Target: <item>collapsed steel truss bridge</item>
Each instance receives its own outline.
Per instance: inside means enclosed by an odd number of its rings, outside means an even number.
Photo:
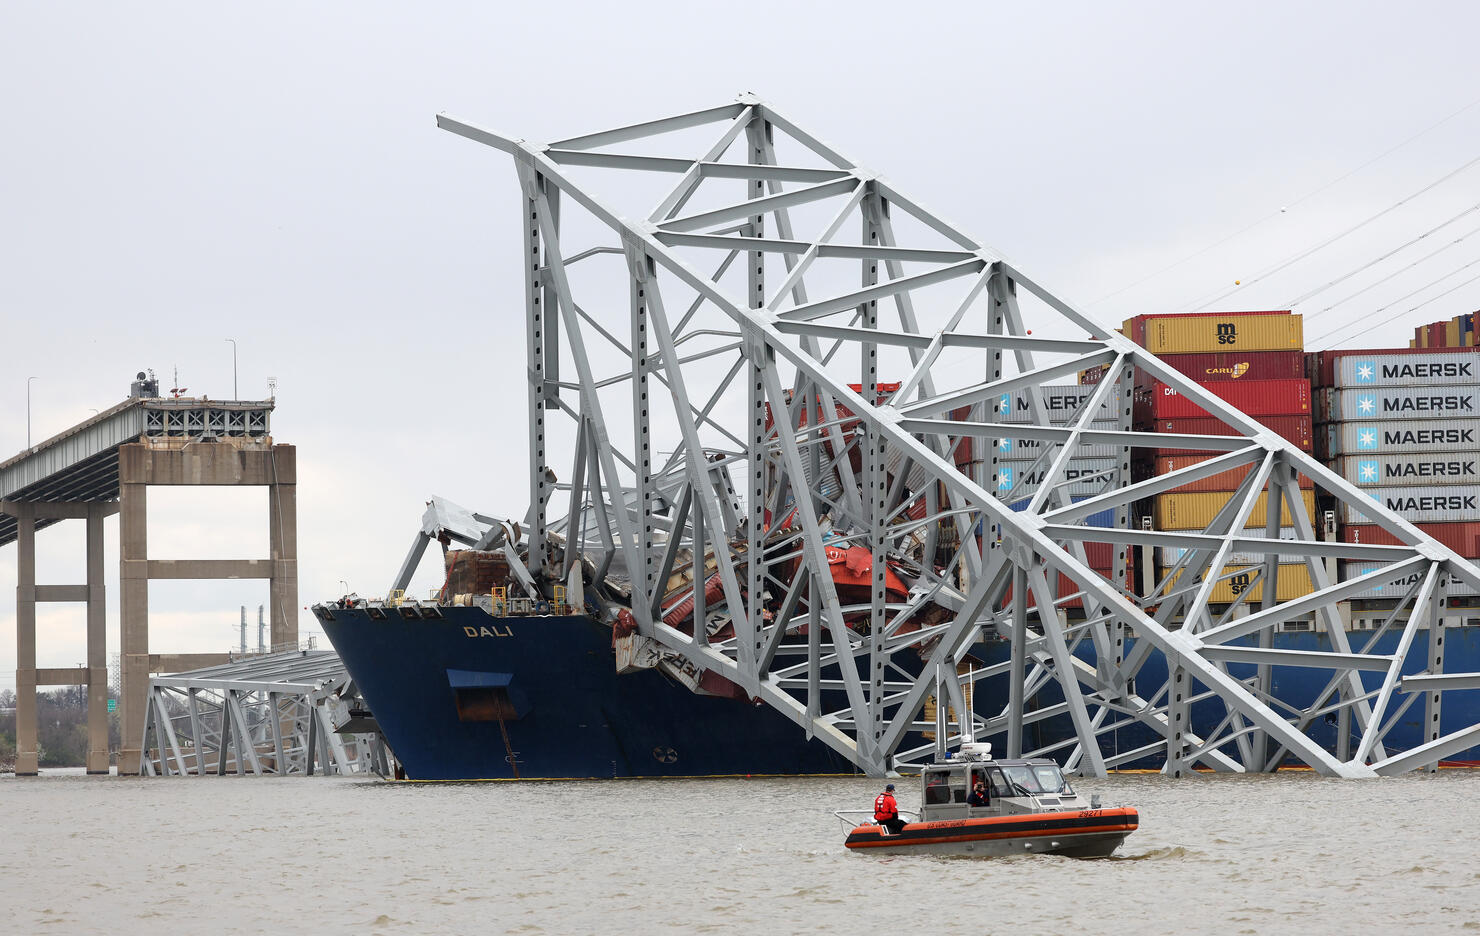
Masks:
[[[538,146],[439,115],[440,127],[513,156],[521,188],[529,434],[529,570],[538,582],[578,582],[585,555],[626,566],[638,635],[671,659],[724,676],[875,776],[969,740],[1005,734],[1008,755],[1051,753],[1084,774],[1164,753],[1166,770],[1266,771],[1293,757],[1330,776],[1361,777],[1429,766],[1480,741],[1480,724],[1439,733],[1444,694],[1480,688],[1480,674],[1444,672],[1443,619],[1450,582],[1480,589],[1480,571],[1275,434],[1044,288],[1010,262],[748,94],[728,105]],[[1131,529],[1131,503],[1235,468],[1244,472],[1240,488],[1201,531]],[[1209,411],[1230,435],[1130,432],[1132,377],[1137,367]],[[1298,482],[1301,474],[1390,533],[1402,546],[1322,542]],[[1408,584],[1375,634],[1347,633],[1337,602],[1392,582]],[[1213,453],[1190,467],[1136,482],[1129,471],[1132,445]],[[1295,709],[1272,693],[1280,667],[1318,668],[1330,676],[1314,703]],[[1329,652],[1279,649],[1273,635],[1288,622],[1312,618],[1330,639]],[[676,568],[690,564],[695,624],[686,631],[664,621]],[[1139,588],[1126,571],[1132,549],[1178,550],[1170,570]],[[1074,735],[1037,751],[1024,750],[1033,720],[1067,714]],[[1421,703],[1424,738],[1401,752],[1383,744],[1400,715]],[[1103,379],[1079,387],[1074,407],[1049,409],[1047,388],[1095,368]],[[866,589],[841,587],[828,566],[863,549]],[[1314,593],[1280,602],[1278,576],[1303,563]],[[1254,552],[1237,601],[1214,605],[1214,588]],[[1156,742],[1117,754],[1101,741],[1128,724]],[[1006,661],[977,666],[971,652],[985,638],[1010,642]],[[1202,736],[1191,730],[1190,707],[1214,703],[1224,717]],[[1109,471],[1070,479],[1071,459],[1092,454],[1114,460]],[[1310,729],[1333,715],[1350,729],[1334,747],[1316,742]],[[1334,582],[1327,559],[1374,562],[1373,572]],[[1004,471],[1006,454],[1030,453],[1030,481]],[[1006,675],[1007,699],[987,700],[973,685]],[[1108,550],[1113,568],[1094,570],[1086,550]],[[721,605],[733,631],[701,626]],[[1397,650],[1379,655],[1378,637],[1398,632]]]

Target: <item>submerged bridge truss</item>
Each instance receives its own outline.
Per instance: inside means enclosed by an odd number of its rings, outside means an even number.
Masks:
[[[1444,694],[1480,686],[1480,675],[1444,673],[1442,623],[1451,582],[1480,589],[1480,571],[1266,428],[1044,288],[1010,262],[750,95],[731,104],[540,146],[440,115],[440,127],[513,156],[521,189],[530,461],[529,571],[542,583],[577,582],[587,548],[630,573],[637,633],[671,655],[731,680],[875,776],[964,741],[1005,734],[1007,754],[1052,754],[1086,774],[1162,753],[1168,770],[1266,771],[1293,757],[1328,775],[1361,777],[1425,767],[1480,742],[1480,724],[1439,731]],[[1131,529],[1132,503],[1233,469],[1244,473],[1238,492],[1197,532]],[[1138,367],[1209,412],[1228,435],[1130,432],[1133,374]],[[1319,541],[1299,475],[1385,529],[1401,546],[1375,546]],[[689,587],[697,623],[722,604],[734,631],[666,623],[675,569],[707,556],[709,588]],[[1403,596],[1375,634],[1347,633],[1336,603],[1397,582]],[[1213,453],[1192,466],[1135,483],[1129,471],[1132,445]],[[1285,666],[1325,671],[1325,690],[1299,709],[1273,695],[1274,678]],[[1276,648],[1273,634],[1289,622],[1313,616],[1332,644],[1328,652]],[[1132,549],[1179,550],[1168,573],[1139,587],[1126,572]],[[1074,728],[1070,740],[1027,751],[1031,721],[1065,714]],[[1401,752],[1383,744],[1397,720],[1416,704],[1423,710],[1423,740]],[[1314,593],[1280,602],[1277,578],[1295,564],[1308,570]],[[1129,724],[1156,742],[1124,753],[1101,741]],[[1088,478],[1069,476],[1071,456],[1108,455],[1114,467]],[[1191,707],[1214,703],[1224,717],[1205,737],[1191,730]],[[1008,658],[988,667],[973,661],[983,637],[1010,641]],[[1371,562],[1373,570],[1349,582],[1332,581],[1330,558]],[[1003,470],[1007,449],[1031,452],[1031,485]],[[1067,397],[1044,390],[1098,367],[1104,377]],[[1213,604],[1215,586],[1238,573],[1248,585],[1231,604]],[[1316,742],[1313,729],[1334,716],[1348,729],[1334,746]],[[972,685],[1006,675],[1008,698],[989,704]],[[841,585],[829,568],[845,553],[864,587]],[[1095,571],[1088,552],[1112,556],[1109,570]],[[1379,638],[1398,633],[1396,650],[1378,654]],[[1240,569],[1229,560],[1252,552],[1262,558]]]

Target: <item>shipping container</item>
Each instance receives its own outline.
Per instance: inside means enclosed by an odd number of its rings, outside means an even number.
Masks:
[[[1007,459],[1036,458],[1043,448],[1051,444],[1037,439],[1004,438],[986,440],[989,445],[995,446],[998,460]],[[1121,447],[1113,445],[1081,444],[1076,447],[1073,458],[1086,458],[1119,457]]]
[[[1265,561],[1266,556],[1263,552],[1235,551],[1228,554],[1225,561],[1225,565],[1256,565]],[[1167,568],[1174,566],[1188,550],[1181,548],[1163,548],[1160,553],[1162,565]],[[1294,541],[1299,533],[1294,527],[1283,527],[1278,532],[1278,540]],[[1263,528],[1246,529],[1240,532],[1241,537],[1255,539],[1266,539],[1266,532]],[[1282,564],[1299,562],[1303,562],[1303,556],[1281,554],[1279,560]]]
[[[1114,458],[1102,459],[1070,459],[1060,479],[1067,482],[1062,488],[1071,496],[1094,496],[1118,485],[1119,460]],[[1027,494],[1040,488],[1051,459],[1044,459],[1041,465],[1032,460],[999,462],[996,470],[995,487],[1001,497],[1016,488],[1019,494]]]
[[[1238,381],[1297,379],[1306,378],[1306,355],[1300,351],[1268,351],[1264,352],[1227,352],[1157,355],[1160,361],[1199,383]],[[1102,365],[1079,372],[1079,384],[1094,384],[1099,382],[1109,365]],[[1147,371],[1137,368],[1134,381],[1137,386],[1148,386],[1153,379]]]
[[[1083,607],[1082,588],[1065,574],[1059,573],[1057,577],[1057,587],[1055,591],[1055,607],[1076,609]],[[1095,573],[1116,588],[1117,583],[1110,568],[1091,568]],[[1012,600],[1012,589],[1010,583],[1002,599],[1003,605],[1010,605]],[[1029,602],[1035,601],[1035,597],[1029,589]],[[1075,598],[1064,598],[1074,594]]]
[[[1224,352],[1193,354],[1163,354],[1158,356],[1162,362],[1201,383],[1215,383],[1272,380],[1299,379],[1305,377],[1303,351],[1240,352]]]
[[[1101,528],[1114,528],[1116,508],[1110,508],[1093,514],[1081,521],[1076,521],[1076,525],[1080,525]],[[1020,512],[1026,510],[1031,502],[1031,497],[1025,497],[1009,504],[1010,509]],[[1070,496],[1071,503],[1077,503],[1088,498],[1086,496]]]
[[[1308,415],[1311,411],[1311,393],[1309,380],[1302,379],[1246,381],[1221,381],[1207,384],[1204,388],[1248,416],[1278,415]],[[1137,389],[1135,415],[1138,422],[1148,418],[1207,418],[1212,414],[1188,398],[1177,389],[1159,381],[1153,381],[1148,388]]]
[[[1224,567],[1221,579],[1215,585],[1209,600],[1214,604],[1228,604],[1238,600],[1257,602],[1262,601],[1263,591],[1262,575],[1258,581],[1254,576],[1262,570],[1261,566],[1229,566]],[[1308,568],[1304,563],[1296,564],[1283,564],[1279,565],[1276,602],[1291,601],[1309,594],[1314,590]],[[1177,574],[1172,588],[1181,577],[1181,573]]]
[[[1425,452],[1464,452],[1480,450],[1480,419],[1466,420],[1426,420],[1354,421],[1328,424],[1321,429],[1327,458],[1334,459],[1341,455]]]
[[[1418,487],[1382,487],[1365,489],[1369,496],[1411,523],[1440,523],[1473,521],[1480,518],[1480,485],[1445,485]],[[1367,516],[1343,502],[1341,506],[1341,522],[1346,523],[1362,523]]]
[[[1441,523],[1421,523],[1416,525],[1419,530],[1465,558],[1480,558],[1480,520],[1467,522]],[[1342,525],[1338,535],[1343,542],[1373,545],[1400,545],[1399,539],[1381,527],[1371,523]]]
[[[1291,316],[1290,310],[1256,310],[1252,311],[1228,312],[1164,313],[1150,313],[1132,317],[1123,321],[1120,332],[1140,345],[1145,346],[1147,323],[1151,320],[1161,318],[1188,319],[1214,319],[1231,315],[1246,316]]]
[[[1323,422],[1410,419],[1447,419],[1480,417],[1480,384],[1460,385],[1444,385],[1436,384],[1419,387],[1380,387],[1369,389],[1323,389],[1317,396],[1317,420]]]
[[[1244,465],[1172,489],[1169,493],[1199,493],[1236,491],[1254,465]],[[1205,454],[1188,456],[1161,456],[1148,463],[1148,471],[1137,470],[1132,477],[1138,481],[1160,476],[1188,467],[1215,456]],[[1300,488],[1314,488],[1313,479],[1301,473],[1298,478]]]
[[[1462,384],[1480,381],[1480,349],[1468,348],[1440,351],[1417,348],[1365,349],[1331,350],[1308,355],[1310,378],[1317,386],[1343,388],[1403,386],[1423,386],[1431,383]]]
[[[1134,550],[1122,543],[1096,542],[1083,542],[1089,566],[1097,570],[1105,570],[1104,574],[1108,575],[1108,571],[1113,567],[1114,560],[1118,551],[1123,553],[1128,564],[1133,564],[1134,556]]]
[[[1265,416],[1252,418],[1307,453],[1312,450],[1313,422],[1311,416]],[[1218,419],[1210,418],[1157,420],[1137,427],[1141,431],[1203,435],[1232,436],[1238,434]],[[1207,452],[1210,450],[1193,448],[1183,449],[1164,447],[1158,453],[1162,455],[1182,455]]]
[[[1280,313],[1212,313],[1207,314],[1164,316],[1144,316],[1131,320],[1133,339],[1152,353],[1203,353],[1233,351],[1303,351],[1302,316]]]
[[[1369,598],[1402,599],[1427,576],[1427,569],[1418,569],[1393,582],[1375,586],[1351,596],[1353,598]],[[1340,565],[1340,581],[1349,581],[1380,569],[1390,563],[1376,562],[1342,561]],[[1480,592],[1462,581],[1452,580],[1447,593],[1451,596],[1475,596]]]
[[[1378,486],[1412,486],[1480,483],[1480,453],[1471,452],[1343,456],[1335,460],[1332,468],[1348,480],[1361,487]]]
[[[1231,496],[1225,493],[1192,493],[1188,494],[1166,494],[1155,496],[1154,519],[1156,528],[1162,530],[1202,530],[1209,526]],[[1245,528],[1265,525],[1268,492],[1261,492],[1254,507],[1243,524]],[[1314,491],[1301,491],[1307,515],[1313,518],[1315,514]],[[1280,526],[1292,526],[1293,522],[1288,506],[1281,503]]]
[[[1063,425],[1076,418],[1080,408],[1098,388],[1076,384],[1043,386],[1032,389],[1042,407],[1042,411],[1052,424]],[[1011,394],[1002,393],[996,402],[997,411],[993,415],[998,422],[1006,424],[1020,424],[1033,422],[1028,393],[1018,392]],[[1119,426],[1122,415],[1128,418],[1130,401],[1124,399],[1117,388],[1111,388],[1094,421],[1099,428],[1114,428]]]

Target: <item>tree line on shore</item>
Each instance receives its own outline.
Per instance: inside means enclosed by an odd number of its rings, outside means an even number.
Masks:
[[[87,687],[73,686],[37,693],[38,751],[39,767],[85,767],[88,744],[87,717]],[[13,772],[16,758],[16,693],[12,690],[2,690],[0,694],[0,772]],[[110,759],[115,759],[119,746],[120,731],[117,713],[109,713],[109,743]]]

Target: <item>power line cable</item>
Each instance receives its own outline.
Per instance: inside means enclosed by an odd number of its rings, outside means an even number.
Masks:
[[[1314,341],[1323,341],[1337,334],[1343,332],[1417,294],[1438,284],[1462,271],[1480,263],[1480,259],[1476,259],[1455,269],[1436,279],[1362,316],[1317,337]],[[1412,312],[1455,290],[1450,290],[1407,310],[1407,312]],[[1335,347],[1358,336],[1352,335],[1328,347]],[[1475,280],[1471,279],[1454,287],[1457,289]]]
[[[1467,170],[1480,162],[1479,155],[1449,173],[1364,220],[1317,244],[1262,271],[1255,276],[1205,302],[1194,299],[1195,307],[1185,311],[1200,312],[1244,289],[1287,269],[1378,220]]]
[[[1316,312],[1305,314],[1305,320],[1309,321],[1364,294],[1370,290],[1386,283],[1443,252],[1452,248],[1480,232],[1480,227],[1469,231],[1449,243],[1414,261],[1386,276]]]
[[[1470,284],[1480,280],[1480,275],[1477,275],[1434,297],[1407,310],[1409,314]],[[1352,335],[1330,346],[1332,348],[1338,347],[1343,344],[1355,339],[1359,335]]]
[[[1479,97],[1438,121],[1333,180],[1303,195],[1216,242],[1182,258],[1144,277],[1090,302],[1089,306],[1094,306],[1155,278],[1189,261],[1205,254],[1235,239],[1333,187],[1457,117],[1480,103]]]
[[[1479,202],[1416,237],[1378,257],[1359,266],[1349,272],[1286,303],[1284,308],[1292,308],[1338,284],[1414,245],[1445,227],[1480,209]]]
[[[1480,279],[1480,275],[1477,275],[1440,294],[1433,297],[1407,310],[1407,312],[1413,312],[1426,306],[1439,299],[1449,295],[1461,288]],[[1478,259],[1475,263],[1480,263]],[[1473,263],[1466,266],[1474,265]]]

